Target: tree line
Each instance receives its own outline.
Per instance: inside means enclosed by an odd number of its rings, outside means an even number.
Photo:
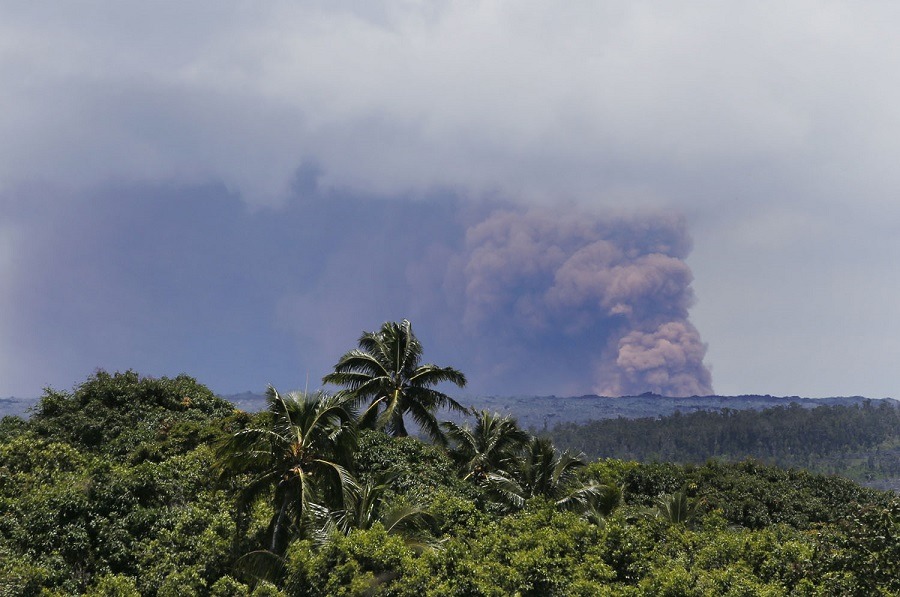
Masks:
[[[580,424],[571,423],[558,425],[544,433],[562,446],[582,451],[590,457],[602,456],[643,461],[669,461],[685,463],[701,463],[711,458],[736,461],[753,458],[782,467],[798,467],[827,474],[841,474],[861,481],[900,480],[900,407],[894,402],[886,401],[867,401],[860,405],[829,405],[807,408],[794,404],[757,411],[747,410],[702,411],[657,418],[596,420]]]
[[[270,387],[265,412],[241,413],[189,376],[154,379],[132,372],[97,372],[70,392],[47,390],[29,421],[7,416],[0,424],[0,595],[268,595],[707,595],[711,594],[842,595],[894,594],[900,591],[899,501],[893,494],[866,489],[848,480],[747,462],[733,465],[715,461],[697,466],[604,459],[592,461],[521,429],[509,414],[470,411],[462,424],[438,421],[439,408],[463,408],[437,387],[445,383],[464,385],[466,376],[452,368],[423,363],[423,348],[406,320],[366,333],[323,380],[334,392],[284,393]],[[425,438],[410,436],[408,423],[414,422]]]

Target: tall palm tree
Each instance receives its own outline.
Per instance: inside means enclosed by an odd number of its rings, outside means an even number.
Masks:
[[[444,444],[445,440],[434,414],[438,408],[449,407],[463,413],[466,409],[449,396],[435,389],[436,385],[447,381],[463,388],[466,382],[465,375],[453,368],[421,363],[422,345],[414,334],[408,320],[384,323],[378,332],[364,332],[359,340],[359,348],[345,353],[334,367],[334,371],[323,378],[323,382],[343,386],[356,405],[369,402],[360,419],[360,426],[383,429],[395,436],[408,436],[403,416],[409,414],[422,430],[438,443]]]
[[[217,447],[217,465],[223,478],[245,474],[249,476],[249,481],[239,494],[239,510],[244,511],[259,497],[271,494],[273,514],[268,531],[268,552],[282,554],[293,534],[302,533],[305,524],[313,514],[315,504],[332,508],[343,508],[358,485],[349,471],[356,446],[355,418],[345,399],[319,392],[314,394],[293,393],[283,396],[270,386],[267,392],[268,413],[262,424],[241,430],[226,438]]]
[[[520,428],[512,418],[483,410],[473,413],[475,417],[475,425],[473,429],[467,425],[461,426],[454,422],[446,422],[442,424],[451,445],[449,453],[460,468],[465,479],[471,479],[482,485],[489,474],[498,472],[509,473],[515,465],[516,461],[531,438],[530,434]]]

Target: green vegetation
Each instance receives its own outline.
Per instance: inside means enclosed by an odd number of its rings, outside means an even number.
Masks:
[[[581,451],[593,458],[600,456],[642,461],[663,461],[700,464],[711,458],[735,461],[751,458],[785,468],[796,467],[828,474],[839,474],[861,482],[882,481],[886,486],[893,482],[900,490],[900,407],[893,401],[867,402],[857,405],[832,405],[807,409],[795,404],[756,411],[698,412],[659,418],[597,420],[582,424],[569,423],[557,426],[545,433],[558,445]]]
[[[225,478],[235,479],[239,494],[238,500],[239,510],[243,515],[260,498],[270,497],[272,516],[266,532],[268,551],[275,556],[281,556],[291,539],[302,534],[308,522],[323,511],[344,510],[351,499],[351,492],[359,488],[350,473],[356,448],[356,428],[353,415],[346,407],[346,400],[323,394],[311,395],[291,394],[283,398],[273,387],[268,390],[269,409],[251,425],[223,438],[218,444],[217,467]]]
[[[462,388],[466,383],[465,375],[451,367],[441,367],[431,364],[421,364],[422,346],[414,334],[408,319],[399,323],[386,322],[378,332],[366,332],[359,338],[359,347],[343,355],[332,372],[323,378],[323,382],[344,386],[346,395],[357,405],[369,399],[370,404],[360,417],[360,426],[385,430],[395,436],[408,436],[404,419],[409,414],[422,431],[438,442],[443,442],[443,435],[435,415],[436,409],[447,406],[461,412],[466,410],[449,396],[433,388],[443,382],[451,382]]]
[[[355,406],[387,394],[356,396],[349,392],[282,395],[270,388],[266,412],[243,414],[188,376],[153,379],[130,373],[96,373],[70,392],[47,391],[30,421],[9,417],[0,421],[0,596],[203,595],[219,596],[370,595],[900,595],[900,501],[895,494],[863,488],[852,481],[752,462],[683,465],[602,459],[591,462],[523,432],[510,417],[479,411],[469,422],[441,426],[446,445],[403,435],[382,406],[377,412],[385,427],[361,428]],[[433,418],[440,401],[420,402]]]

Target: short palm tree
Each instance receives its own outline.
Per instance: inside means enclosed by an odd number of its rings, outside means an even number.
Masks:
[[[270,386],[267,393],[268,412],[262,424],[243,429],[226,438],[217,447],[217,465],[224,478],[245,474],[250,478],[239,494],[239,509],[244,512],[256,499],[268,494],[272,501],[273,513],[268,532],[268,552],[282,554],[292,536],[303,533],[304,526],[313,514],[315,504],[337,509],[348,503],[357,484],[350,472],[356,443],[355,417],[343,398],[318,392],[314,394],[293,393],[283,396]]]
[[[559,454],[548,439],[534,437],[527,445],[523,455],[518,461],[511,475],[503,473],[492,473],[488,475],[487,483],[490,489],[504,501],[515,507],[521,507],[529,498],[540,497],[553,501],[560,508],[584,512],[588,510],[604,495],[606,488],[593,482],[584,482],[578,478],[577,471],[585,465],[584,461],[568,451]]]
[[[465,479],[471,479],[482,485],[490,473],[509,473],[515,465],[516,461],[531,438],[530,434],[520,428],[512,418],[483,410],[474,413],[475,419],[475,427],[461,426],[454,422],[446,422],[442,424],[451,445],[449,453],[459,467]]]
[[[697,513],[699,508],[703,505],[703,500],[694,500],[688,497],[686,488],[672,494],[661,495],[657,497],[654,503],[656,507],[649,512],[654,516],[675,524],[685,524],[691,521]]]
[[[403,503],[391,502],[389,494],[398,475],[394,472],[388,471],[368,480],[351,493],[351,499],[343,510],[330,511],[322,507],[317,508],[319,521],[315,535],[316,543],[326,544],[335,533],[347,534],[354,529],[370,529],[376,524],[380,524],[388,534],[395,534],[401,536],[407,545],[416,550],[421,551],[432,547],[435,543],[432,538],[436,532],[437,522],[435,518],[424,506],[413,503]]]
[[[359,340],[359,347],[344,354],[334,367],[334,371],[323,378],[323,382],[343,386],[356,405],[369,402],[360,419],[360,426],[382,429],[395,436],[408,436],[403,416],[409,414],[422,430],[436,442],[444,443],[444,437],[434,414],[438,408],[448,407],[462,412],[466,409],[449,396],[435,389],[438,384],[449,382],[463,388],[467,380],[462,373],[451,367],[442,367],[432,364],[421,364],[422,346],[414,334],[408,319],[399,323],[393,322],[384,323],[378,332],[364,332]]]

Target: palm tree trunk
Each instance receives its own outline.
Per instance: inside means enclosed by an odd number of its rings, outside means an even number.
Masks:
[[[277,516],[275,518],[270,547],[270,551],[274,553],[278,553],[279,539],[282,532],[283,522],[287,505],[288,496],[286,495],[282,500]]]

